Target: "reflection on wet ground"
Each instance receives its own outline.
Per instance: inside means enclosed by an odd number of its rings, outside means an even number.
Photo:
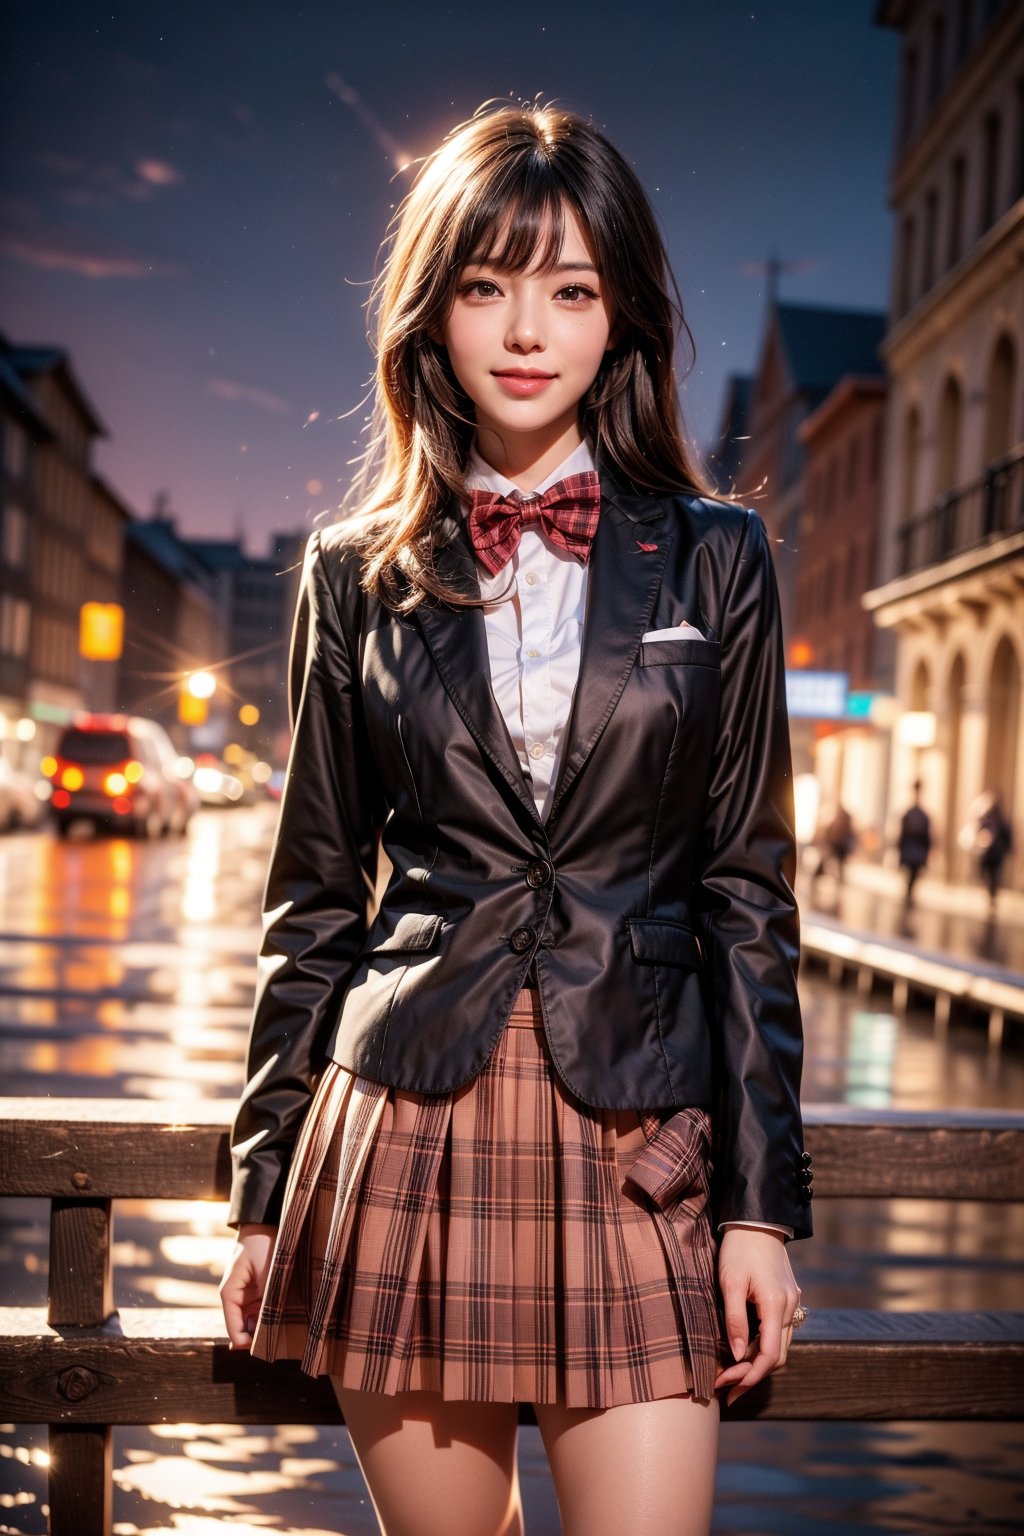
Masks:
[[[146,845],[113,841],[59,845],[38,834],[0,839],[0,1068],[6,1093],[192,1100],[233,1099],[239,1086],[258,940],[259,897],[274,818],[271,810],[202,813],[184,841]],[[995,1425],[765,1423],[724,1426],[714,1530],[751,1536],[855,1536],[871,1532],[1009,1532],[1024,1528],[1024,1495],[1019,1481],[1024,1431]],[[302,1536],[376,1536],[377,1524],[344,1429],[220,1425],[123,1430],[115,1434],[115,1529],[120,1536],[282,1531]],[[818,1201],[814,1239],[789,1251],[807,1305],[902,1308],[1018,1308],[1024,1209],[969,1203],[902,1201]],[[955,1019],[944,1043],[926,1012],[897,1021],[882,994],[870,1000],[834,988],[809,970],[801,979],[807,1039],[804,1100],[897,1107],[1019,1107],[1024,1101],[1024,1057],[1011,1027],[1001,1055],[988,1051],[984,1029]],[[116,1303],[216,1306],[216,1282],[231,1244],[222,1205],[135,1201],[116,1207]],[[46,1430],[2,1428],[0,1439],[0,1530],[32,1536],[45,1530]],[[46,1206],[40,1201],[0,1202],[0,1253],[7,1304],[41,1304],[45,1297]],[[520,1472],[529,1536],[556,1536],[557,1508],[538,1430],[521,1430]]]

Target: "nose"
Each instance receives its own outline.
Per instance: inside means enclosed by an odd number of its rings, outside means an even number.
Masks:
[[[526,354],[544,350],[546,342],[539,298],[528,292],[521,292],[515,299],[510,308],[508,326],[505,339],[506,349],[517,354]]]

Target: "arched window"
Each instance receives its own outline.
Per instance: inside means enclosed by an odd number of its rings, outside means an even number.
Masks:
[[[940,399],[937,428],[937,442],[935,496],[939,497],[957,488],[960,474],[960,452],[962,417],[962,391],[956,378],[950,374],[945,383]]]

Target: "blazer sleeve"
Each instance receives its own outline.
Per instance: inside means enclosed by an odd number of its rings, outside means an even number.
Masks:
[[[325,1047],[367,930],[368,903],[375,889],[378,835],[384,817],[371,786],[370,760],[352,657],[327,574],[320,529],[307,542],[290,643],[289,697],[292,737],[278,822],[264,889],[261,943],[247,1057],[246,1081],[230,1138],[233,1174],[228,1225],[278,1222],[292,1148],[312,1096],[314,1075],[325,1065]]]
[[[722,646],[720,706],[707,795],[705,829],[696,894],[697,928],[705,950],[705,981],[713,1034],[715,1089],[712,1202],[715,1222],[744,1221],[775,1223],[792,1229],[796,1237],[811,1236],[809,1157],[805,1157],[799,1096],[803,1054],[803,1031],[798,993],[799,913],[793,890],[796,862],[791,751],[785,688],[784,648],[777,586],[766,527],[758,512],[747,510],[723,601],[719,627]]]

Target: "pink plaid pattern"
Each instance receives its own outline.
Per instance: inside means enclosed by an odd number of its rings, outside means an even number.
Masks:
[[[587,563],[599,520],[601,496],[599,476],[593,469],[564,477],[537,497],[505,497],[493,491],[472,489],[468,522],[470,538],[479,560],[493,576],[501,570],[518,547],[523,527],[536,521],[553,543],[571,553],[583,564]]]
[[[575,1099],[560,1081],[547,1050],[538,992],[522,991],[483,1071],[449,1095],[428,1095],[388,1088],[331,1063],[325,1070],[297,1143],[252,1354],[260,1359],[297,1359],[307,1374],[332,1374],[342,1386],[384,1393],[423,1389],[461,1400],[563,1402],[570,1407],[602,1407],[687,1393],[709,1402],[716,1372],[731,1362],[715,1271],[715,1243],[708,1212],[713,1122],[705,1107],[642,1111],[592,1108]]]

